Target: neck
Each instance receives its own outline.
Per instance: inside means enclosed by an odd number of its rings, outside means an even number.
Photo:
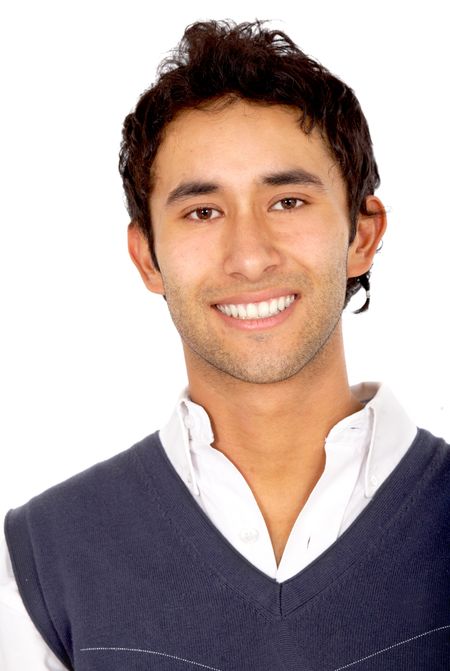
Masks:
[[[309,453],[323,454],[325,439],[332,427],[343,418],[361,409],[361,405],[352,394],[349,386],[343,350],[341,330],[337,330],[318,357],[295,376],[280,382],[268,384],[254,384],[241,381],[214,369],[201,371],[201,364],[193,365],[187,356],[190,396],[193,401],[203,406],[211,419],[215,439],[214,447],[222,452],[239,467],[247,463],[253,470],[274,472],[283,467],[288,471],[294,460],[299,459],[303,462]]]
[[[186,353],[190,395],[193,401],[203,406],[211,419],[213,432],[215,437],[213,447],[223,452],[242,474],[251,489],[264,518],[271,538],[277,563],[279,562],[293,525],[325,467],[325,440],[332,427],[343,418],[363,408],[349,389],[340,325],[317,357],[297,374],[286,380],[271,384],[254,384],[241,381],[212,368],[202,361],[195,361],[190,353]]]

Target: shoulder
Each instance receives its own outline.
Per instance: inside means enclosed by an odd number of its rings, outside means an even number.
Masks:
[[[450,472],[450,444],[443,438],[437,437],[427,430],[422,428],[418,428],[417,434],[410,447],[406,455],[406,462],[412,467],[419,467],[424,474],[426,473],[430,476],[437,473],[444,474]]]
[[[130,489],[136,490],[136,479],[139,479],[142,469],[140,463],[140,455],[146,452],[151,454],[161,446],[157,432],[148,436],[131,447],[108,459],[98,463],[39,494],[23,505],[9,512],[6,518],[5,526],[7,531],[9,526],[20,522],[28,524],[47,525],[56,520],[58,524],[69,522],[73,523],[81,517],[89,517],[93,513],[107,515],[110,508],[116,509],[122,499],[128,497]]]
[[[411,477],[416,483],[416,495],[424,497],[423,504],[425,508],[434,507],[440,499],[444,511],[448,509],[448,504],[450,488],[450,445],[445,439],[437,437],[425,429],[419,428],[416,437],[407,453],[399,466],[405,474],[406,478]]]
[[[429,431],[423,428],[418,428],[416,437],[411,446],[411,451],[415,448],[417,452],[426,453],[438,464],[449,466],[450,456],[450,444],[443,438],[436,436]]]

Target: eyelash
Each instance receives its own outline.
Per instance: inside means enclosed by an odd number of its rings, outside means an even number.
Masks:
[[[291,197],[287,196],[278,200],[272,205],[270,209],[275,209],[275,207],[274,206],[284,202],[282,201],[295,201],[300,204],[293,207],[281,208],[277,209],[277,211],[282,211],[280,210],[286,211],[290,210],[297,209],[305,204],[304,200],[298,197]]]
[[[218,217],[211,217],[205,218],[203,219],[197,216],[195,218],[193,215],[198,213],[202,211],[217,212],[221,215],[221,211],[216,208],[204,206],[205,207],[199,207],[186,213],[185,217],[186,219],[190,219],[196,221],[209,221],[213,219],[216,219]]]
[[[288,211],[298,209],[306,203],[303,199],[296,197],[285,197],[276,201],[269,209],[276,211]],[[219,217],[222,212],[216,208],[205,206],[196,208],[190,211],[184,215],[186,219],[190,219],[196,221],[210,221],[214,219],[219,218],[217,216],[202,218],[198,216],[198,213],[202,211],[214,212],[219,213]],[[283,203],[283,201],[296,201],[296,205],[293,207],[285,207],[275,208],[275,204],[276,205]]]

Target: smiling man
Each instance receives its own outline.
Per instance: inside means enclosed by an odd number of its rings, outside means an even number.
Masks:
[[[18,646],[33,655],[32,669],[198,669],[253,671],[369,669],[448,669],[450,621],[449,574],[448,445],[412,423],[388,388],[376,384],[348,385],[340,316],[350,297],[363,286],[369,303],[369,271],[387,224],[384,208],[374,192],[380,182],[366,122],[352,90],[303,53],[284,34],[269,31],[259,24],[238,25],[210,22],[189,27],[176,54],[161,67],[157,83],[145,93],[125,122],[120,166],[130,211],[129,250],[148,290],[163,295],[183,344],[189,383],[168,424],[127,451],[54,488],[8,514],[6,525],[7,547],[3,594],[16,627],[3,645],[7,669],[32,668],[14,661]]]

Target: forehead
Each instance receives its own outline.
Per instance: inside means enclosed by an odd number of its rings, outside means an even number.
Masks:
[[[242,184],[257,179],[258,175],[273,171],[300,168],[316,173],[326,182],[341,181],[334,161],[320,133],[316,128],[307,134],[300,127],[301,111],[290,106],[261,104],[240,99],[217,101],[200,109],[183,110],[166,127],[152,167],[152,180],[154,191],[173,188],[174,183],[182,179],[208,177],[226,185],[227,181],[240,180]]]

